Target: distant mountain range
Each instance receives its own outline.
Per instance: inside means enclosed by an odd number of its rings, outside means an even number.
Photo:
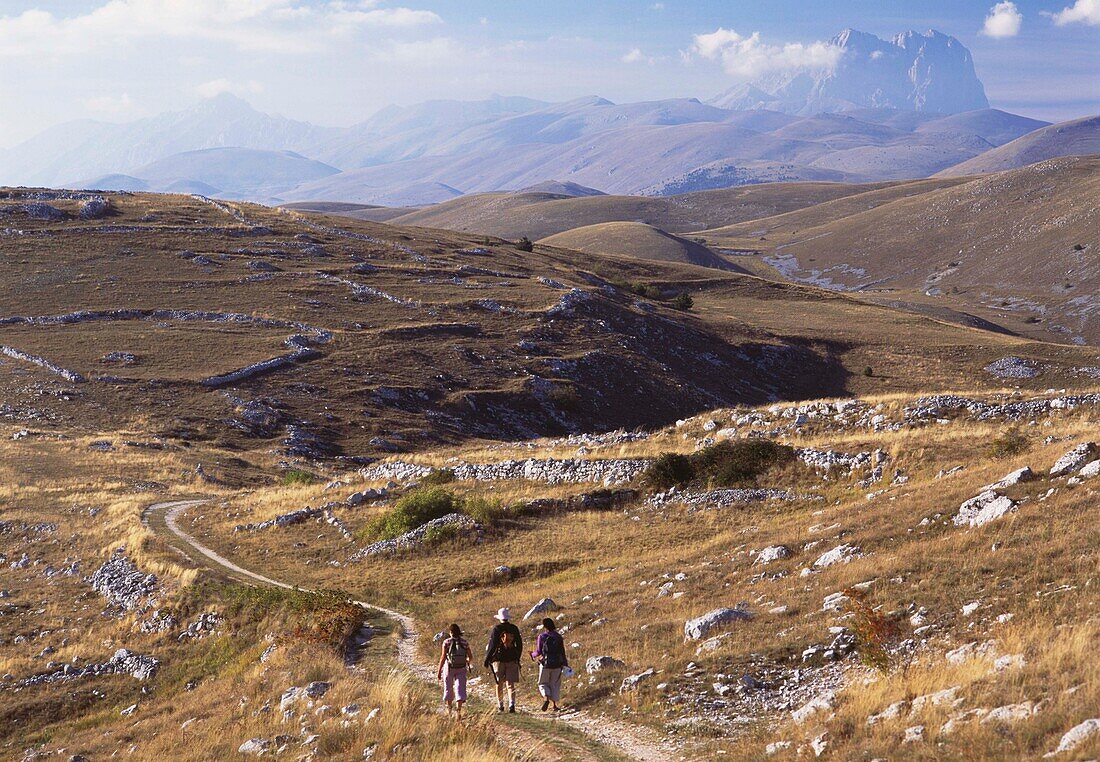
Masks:
[[[421,206],[471,193],[514,190],[549,183],[559,190],[572,184],[614,194],[660,195],[777,181],[869,182],[930,176],[960,166],[981,168],[980,157],[1048,124],[990,108],[967,49],[954,38],[935,32],[902,34],[890,41],[848,29],[832,41],[843,53],[831,71],[790,75],[735,88],[706,103],[693,98],[619,104],[595,96],[558,104],[501,95],[478,102],[435,101],[407,107],[390,106],[352,128],[329,128],[262,113],[227,93],[190,108],[124,124],[79,121],[52,128],[0,155],[0,184],[93,187],[199,193],[271,203],[300,200],[321,200],[392,206]],[[1090,121],[1067,134],[1057,131],[1028,151],[1003,153],[998,164],[1045,159],[1088,145],[1100,126]]]

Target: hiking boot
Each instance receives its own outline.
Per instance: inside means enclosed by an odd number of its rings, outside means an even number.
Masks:
[[[504,704],[500,703],[499,705],[498,703],[498,712],[503,713],[505,710]]]
[[[509,707],[509,713],[514,713],[516,712],[516,708],[514,704]]]
[[[546,712],[550,704],[549,700],[545,700],[542,705],[541,710],[542,712]]]

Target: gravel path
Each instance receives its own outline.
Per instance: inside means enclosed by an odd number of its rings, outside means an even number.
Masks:
[[[548,716],[544,724],[562,723],[579,731],[589,738],[630,759],[642,762],[663,762],[681,758],[667,742],[663,742],[650,730],[604,717],[594,717],[580,711],[573,711],[554,717]],[[203,498],[155,503],[146,509],[143,519],[154,531],[167,532],[186,547],[179,549],[196,561],[242,581],[290,589],[294,586],[241,567],[204,545],[179,526],[178,519],[182,512],[207,502]],[[422,680],[436,683],[435,667],[419,660],[417,650],[421,634],[414,617],[364,601],[353,601],[358,605],[379,612],[401,625],[397,645],[399,663]],[[480,680],[471,688],[484,699],[495,703],[495,690]],[[541,719],[539,715],[529,715]]]

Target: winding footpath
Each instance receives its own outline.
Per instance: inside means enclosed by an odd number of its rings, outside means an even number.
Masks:
[[[296,589],[293,585],[241,567],[200,542],[179,525],[179,516],[187,510],[209,502],[206,498],[160,502],[150,505],[143,514],[143,521],[155,532],[170,535],[171,544],[195,562],[249,584],[261,584],[287,589]],[[590,716],[580,711],[574,711],[542,720],[537,714],[528,715],[548,724],[563,723],[582,733],[594,742],[630,759],[642,762],[669,762],[680,757],[666,742],[660,741],[652,731],[608,718]],[[421,680],[436,683],[434,667],[419,660],[417,654],[420,631],[414,618],[394,610],[363,601],[352,601],[357,605],[377,612],[398,623],[397,654],[399,664]],[[480,680],[472,688],[482,694],[483,698],[495,702],[495,693]]]

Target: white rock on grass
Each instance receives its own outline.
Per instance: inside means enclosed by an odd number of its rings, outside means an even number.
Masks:
[[[758,552],[753,564],[767,564],[775,561],[789,559],[792,555],[792,551],[788,546],[782,545],[776,545],[767,547]]]
[[[819,695],[805,704],[801,707],[791,712],[791,716],[794,722],[798,724],[803,724],[819,713],[827,712],[835,706],[836,702],[836,694],[832,691],[828,691]]]
[[[866,722],[869,727],[883,721],[895,719],[901,716],[909,707],[909,701],[902,700],[894,703],[887,707],[881,712],[868,716]]]
[[[1074,471],[1078,471],[1092,460],[1097,452],[1097,446],[1092,441],[1078,445],[1059,458],[1051,468],[1049,473],[1051,477],[1062,476]]]
[[[1093,736],[1100,733],[1100,718],[1093,718],[1084,721],[1072,728],[1063,735],[1056,750],[1047,756],[1068,752],[1073,750]]]
[[[1010,655],[1003,655],[995,659],[993,666],[995,672],[1002,672],[1011,669],[1019,669],[1025,667],[1027,663],[1024,654],[1012,654]]]
[[[685,638],[691,640],[699,640],[705,637],[715,628],[735,621],[752,619],[752,614],[745,609],[722,607],[711,611],[699,617],[687,621],[684,626]]]
[[[626,667],[625,663],[611,656],[604,655],[602,656],[596,656],[590,657],[586,662],[585,667],[587,674],[594,674],[607,669],[621,669]]]
[[[767,744],[765,751],[766,756],[772,756],[788,749],[793,745],[791,741],[783,740],[778,741]]]
[[[1026,466],[1011,472],[998,481],[983,488],[983,491],[995,490],[1017,485],[1023,483],[1033,481],[1038,477],[1030,467]]]
[[[994,652],[996,645],[996,640],[990,640],[983,643],[974,642],[970,642],[956,648],[945,653],[945,658],[948,663],[953,664],[961,664],[972,659],[987,656]]]
[[[1100,476],[1100,459],[1096,459],[1087,464],[1079,471],[1078,476],[1086,479]]]
[[[924,740],[925,727],[922,725],[918,725],[907,728],[904,733],[903,742],[908,743],[920,742]]]
[[[821,569],[840,564],[848,563],[855,559],[864,556],[860,547],[847,544],[842,544],[828,551],[817,558],[812,565],[814,569]]]
[[[828,732],[823,732],[811,740],[810,744],[816,758],[819,757],[827,751],[829,743],[829,737]]]
[[[952,705],[953,707],[964,700],[957,696],[962,686],[952,686],[952,687],[929,694],[922,695],[914,699],[911,706],[910,716],[913,717],[922,712],[926,707],[933,706]]]
[[[537,603],[524,615],[523,620],[528,620],[541,614],[557,611],[562,608],[551,599],[547,597],[542,599]]]
[[[247,754],[263,755],[272,748],[272,743],[269,739],[259,738],[252,738],[241,744],[238,749],[238,753]]]
[[[1002,517],[1007,514],[1016,510],[1017,504],[1006,496],[1000,495],[994,491],[987,490],[961,504],[959,511],[953,518],[953,523],[957,526],[963,526],[978,527]]]
[[[649,680],[655,676],[656,672],[652,667],[641,673],[629,676],[623,680],[619,690],[620,694],[627,693],[638,689],[641,684]]]
[[[1026,719],[1037,713],[1038,709],[1034,701],[1027,701],[1019,703],[1007,705],[991,709],[981,720],[982,724],[998,723],[1005,724],[1012,724]]]

